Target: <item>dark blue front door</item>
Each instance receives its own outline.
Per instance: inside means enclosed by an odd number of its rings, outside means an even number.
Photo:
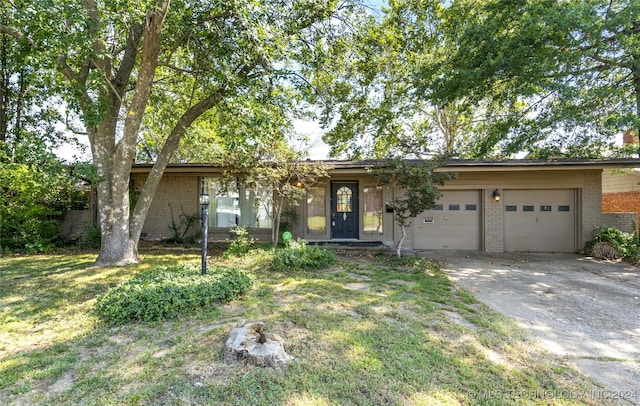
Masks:
[[[358,182],[332,182],[331,209],[331,230],[332,238],[358,239]]]

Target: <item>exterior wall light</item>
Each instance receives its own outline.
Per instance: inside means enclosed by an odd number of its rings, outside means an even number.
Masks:
[[[498,189],[495,189],[493,192],[492,196],[495,201],[498,202],[500,201],[501,197],[501,195]]]
[[[209,198],[209,194],[204,193],[204,185],[201,193],[199,201],[201,206],[202,216],[202,275],[206,275],[206,269],[207,265],[206,261],[207,253],[208,227],[208,207],[210,202]]]

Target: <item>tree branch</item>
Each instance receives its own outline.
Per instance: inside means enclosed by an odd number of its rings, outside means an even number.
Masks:
[[[166,62],[161,62],[157,65],[164,67],[183,73],[194,75],[195,73],[194,71],[190,69],[182,68],[172,65]]]
[[[106,50],[104,42],[99,37],[97,34],[101,23],[99,18],[97,6],[95,0],[85,0],[85,9],[92,23],[89,28],[89,32],[96,37],[92,45],[93,52],[97,55],[101,55],[101,57],[93,59],[93,61],[98,69],[101,70],[108,80],[111,80],[112,76],[111,68],[112,64],[111,58],[106,56]]]
[[[228,90],[226,87],[221,87],[204,99],[184,112],[174,127],[157,157],[156,162],[150,172],[141,191],[138,201],[134,209],[130,223],[132,239],[137,242],[142,231],[143,222],[146,217],[149,210],[152,198],[166,168],[178,147],[181,140],[188,127],[199,117],[222,101]]]
[[[35,45],[33,41],[30,37],[25,36],[21,31],[14,28],[8,26],[4,24],[0,24],[0,33],[8,35],[19,41],[21,41],[26,40],[29,45],[31,48],[35,48]]]

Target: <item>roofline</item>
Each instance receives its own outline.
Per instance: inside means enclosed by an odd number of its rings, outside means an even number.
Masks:
[[[449,170],[459,172],[467,172],[476,170],[481,167],[485,171],[502,171],[507,170],[511,171],[526,170],[534,168],[538,170],[582,170],[595,169],[600,170],[608,168],[636,168],[640,167],[640,159],[636,158],[606,158],[602,159],[562,159],[540,160],[513,159],[505,160],[448,160],[440,170]]]
[[[640,158],[606,158],[604,159],[566,159],[536,160],[518,159],[496,160],[454,159],[446,161],[439,171],[456,172],[469,172],[481,170],[486,172],[495,171],[510,171],[527,170],[533,168],[540,170],[573,170],[619,168],[640,168]],[[386,160],[360,160],[356,161],[338,160],[318,160],[314,161],[308,160],[309,163],[322,163],[330,167],[330,172],[346,172],[366,170],[385,164]],[[182,164],[169,164],[164,172],[171,173],[220,173],[225,169],[224,165],[200,163],[186,163]],[[131,173],[149,173],[154,164],[133,164]],[[424,160],[408,160],[417,163],[426,161]]]

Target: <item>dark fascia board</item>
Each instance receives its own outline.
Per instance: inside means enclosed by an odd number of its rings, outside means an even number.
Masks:
[[[211,164],[171,164],[166,167],[164,173],[201,173],[205,174],[210,173],[219,173],[223,172],[225,168],[223,166]],[[131,169],[131,173],[137,173],[148,174],[153,167],[153,164],[134,164]]]
[[[482,171],[543,170],[572,170],[618,168],[640,168],[640,158],[606,158],[604,159],[564,159],[542,160],[513,159],[505,160],[483,160],[461,159],[447,160],[439,170],[443,171],[467,172]],[[365,172],[374,167],[384,166],[385,160],[360,160],[356,161],[324,160],[322,161],[307,161],[311,163],[322,163],[328,166],[331,172]],[[222,173],[226,167],[219,165],[197,163],[199,164],[172,164],[167,166],[165,173]],[[132,168],[132,173],[150,173],[153,164],[135,164]],[[408,160],[415,163],[424,162],[424,160]]]
[[[542,160],[513,159],[507,160],[448,160],[440,170],[448,171],[464,172],[481,171],[506,171],[529,170],[579,170],[615,168],[636,168],[640,167],[640,159],[636,158],[606,158],[602,159],[564,159]]]

